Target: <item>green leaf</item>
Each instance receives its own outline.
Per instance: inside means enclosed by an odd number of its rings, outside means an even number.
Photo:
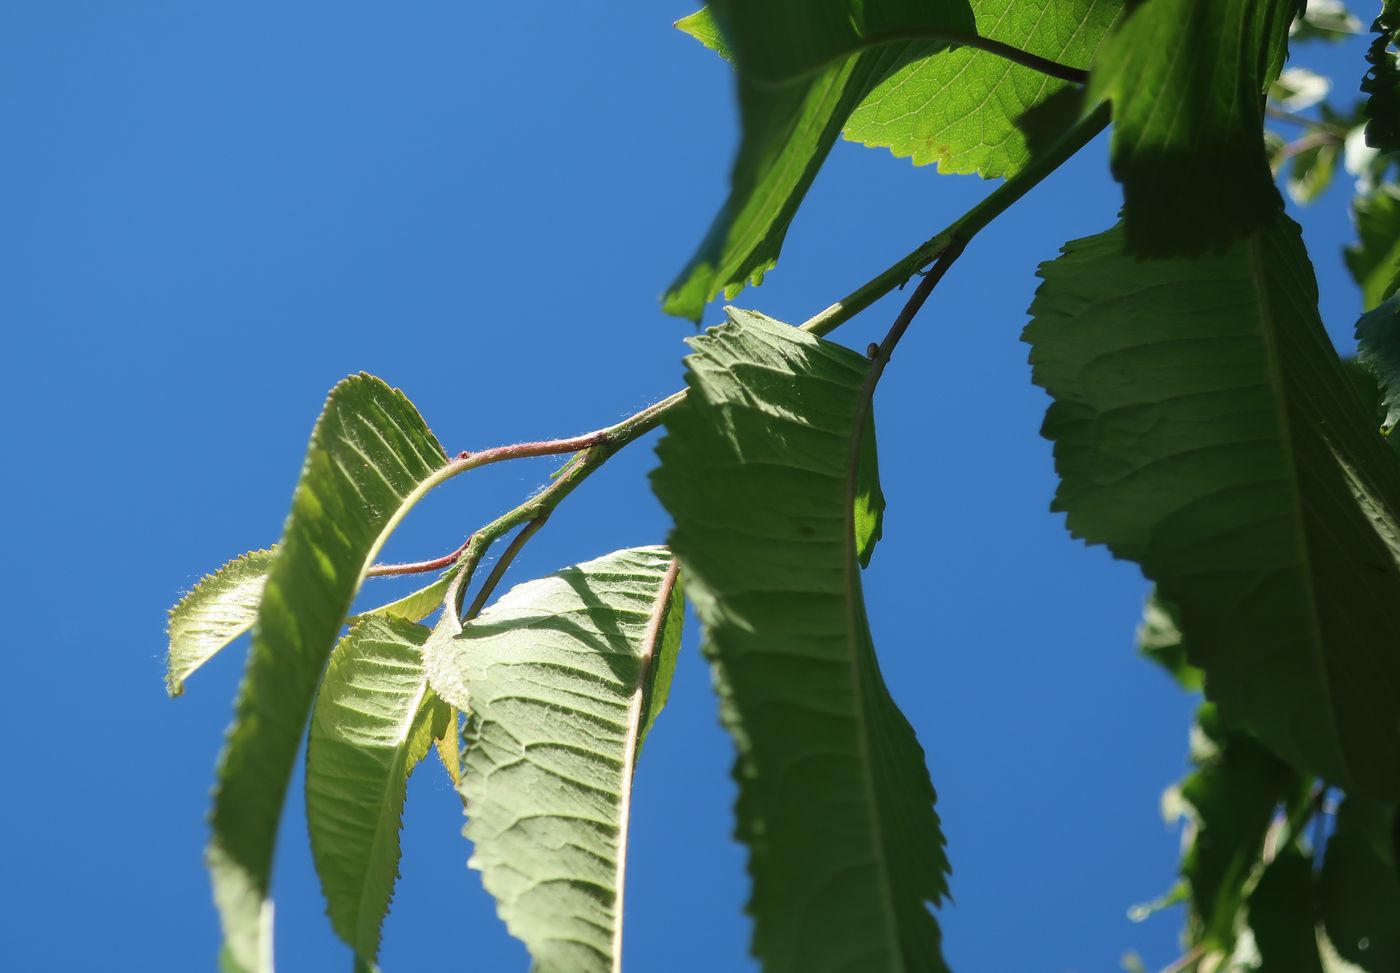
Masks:
[[[1329,840],[1319,883],[1320,912],[1327,940],[1340,957],[1366,973],[1392,973],[1400,969],[1400,874],[1393,859],[1387,862],[1378,848],[1394,820],[1395,807],[1381,808],[1349,797],[1339,809],[1335,830]]]
[[[687,591],[705,627],[704,647],[721,699],[721,715],[738,748],[738,835],[749,847],[755,951],[768,973],[809,973],[814,969],[858,969],[867,973],[943,970],[939,929],[927,906],[946,896],[947,862],[923,752],[881,678],[863,605],[854,526],[852,451],[869,362],[860,355],[753,312],[728,309],[730,321],[693,340],[687,363],[688,399],[668,417],[653,488],[674,519],[673,545],[687,572]]]
[[[1283,849],[1264,869],[1248,901],[1248,922],[1261,961],[1253,969],[1259,973],[1324,973],[1314,929],[1315,916],[1313,868],[1311,858],[1292,846]]]
[[[224,931],[226,966],[243,973],[264,973],[273,967],[271,874],[277,826],[317,684],[365,572],[399,519],[434,484],[447,459],[442,449],[407,398],[375,377],[361,374],[341,381],[331,392],[313,433],[282,540],[271,563],[255,626],[247,668],[219,766],[207,856]]]
[[[1203,685],[1202,674],[1187,661],[1185,649],[1178,623],[1176,609],[1161,599],[1155,591],[1149,595],[1137,633],[1137,644],[1139,653],[1154,661],[1169,673],[1181,687],[1189,692],[1199,692]]]
[[[1300,205],[1308,205],[1320,197],[1331,184],[1341,152],[1340,143],[1329,142],[1305,149],[1293,156],[1287,186],[1290,197]]]
[[[1179,794],[1190,809],[1192,824],[1184,845],[1181,871],[1190,888],[1194,941],[1227,952],[1232,949],[1248,882],[1263,850],[1264,842],[1279,805],[1300,791],[1303,782],[1283,762],[1242,732],[1231,732],[1222,724],[1213,704],[1201,705],[1192,738],[1192,761],[1195,768],[1182,784]]]
[[[862,568],[868,567],[875,547],[883,534],[883,515],[886,508],[886,501],[881,488],[879,477],[874,412],[872,408],[867,411],[865,427],[861,440],[856,474],[854,504],[854,522],[857,556]]]
[[[1305,11],[1294,23],[1290,29],[1290,39],[1294,42],[1312,40],[1335,42],[1344,41],[1362,31],[1362,22],[1349,11],[1341,0],[1308,0]]]
[[[900,41],[859,50],[874,38],[920,27],[973,33],[976,25],[966,0],[894,0],[876,5],[849,0],[716,0],[710,8],[736,61],[742,135],[732,173],[730,194],[699,248],[663,299],[666,312],[699,321],[706,303],[722,291],[733,297],[749,282],[757,284],[776,261],[789,224],[850,113],[877,84],[902,65],[948,46],[942,41]],[[707,29],[703,21],[688,28],[697,34]]]
[[[408,776],[426,755],[433,740],[446,734],[452,710],[429,691],[422,656],[430,630],[393,616],[370,616],[357,623],[335,648],[322,681],[311,718],[306,767],[306,811],[312,851],[333,927],[364,967],[373,967],[378,955],[381,928],[398,876],[399,834]]]
[[[985,177],[1008,177],[1027,163],[1040,141],[1060,134],[1077,119],[1083,102],[1077,87],[986,51],[962,47],[908,64],[877,85],[849,117],[844,137],[871,147],[888,147],[896,157],[909,157],[916,166],[935,162],[943,173],[977,173]],[[1103,37],[1122,10],[1122,0],[972,0],[979,34],[1070,66],[1088,68]]]
[[[623,550],[516,587],[466,625],[460,637],[430,644],[427,663],[432,687],[452,705],[468,713],[464,770],[460,787],[469,820],[464,833],[475,844],[472,859],[510,931],[530,949],[536,973],[610,973],[619,964],[626,841],[633,771],[643,735],[663,706],[680,638],[682,606],[670,555],[663,547]]]
[[[1123,184],[1126,240],[1129,251],[1142,256],[1180,255],[1216,250],[1270,222],[1281,203],[1270,173],[1263,140],[1263,93],[1280,71],[1286,52],[1287,31],[1298,6],[1296,0],[1147,0],[1135,6],[1101,46],[1091,74],[1088,101],[1111,100],[1114,126],[1111,154],[1112,174]]]
[[[1363,291],[1363,306],[1369,311],[1400,290],[1400,186],[1383,185],[1370,194],[1356,197],[1353,209],[1359,240],[1345,251],[1345,259],[1351,274]]]
[[[1382,429],[1388,436],[1400,420],[1400,295],[1396,295],[1378,307],[1361,316],[1356,327],[1358,346],[1357,360],[1374,374],[1381,389],[1384,414]]]
[[[1365,57],[1370,67],[1361,84],[1361,91],[1369,96],[1365,106],[1365,113],[1368,119],[1365,135],[1366,144],[1383,152],[1400,152],[1400,0],[1385,0],[1382,11],[1372,25],[1372,30],[1376,35]]]
[[[170,610],[168,624],[167,690],[171,697],[182,695],[185,680],[219,651],[253,626],[274,551],[257,550],[234,559],[203,579]]]
[[[1122,229],[1070,243],[1060,259],[1045,265],[1025,340],[1032,344],[1033,380],[1054,397],[1042,432],[1052,440],[1061,483],[1052,509],[1067,512],[1071,534],[1137,563],[1179,613],[1189,661],[1204,671],[1206,692],[1230,723],[1250,732],[1296,767],[1357,793],[1400,795],[1400,601],[1396,556],[1400,525],[1390,504],[1400,493],[1400,469],[1368,417],[1318,319],[1314,278],[1296,226],[1280,214],[1273,224],[1219,254],[1192,260],[1140,261],[1124,254]]]

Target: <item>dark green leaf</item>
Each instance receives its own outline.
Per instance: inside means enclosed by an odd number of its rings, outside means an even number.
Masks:
[[[1089,101],[1113,101],[1112,171],[1123,186],[1127,249],[1140,256],[1163,256],[1214,251],[1268,223],[1281,204],[1270,173],[1263,140],[1263,93],[1283,66],[1288,28],[1298,8],[1297,0],[1148,0],[1137,5],[1101,45],[1089,85]]]
[[[947,48],[943,41],[899,41],[861,50],[876,38],[919,27],[973,33],[976,24],[966,0],[897,0],[871,5],[851,0],[717,0],[710,8],[736,61],[742,134],[728,198],[693,258],[664,297],[666,312],[699,320],[706,303],[722,291],[731,297],[749,282],[757,283],[775,263],[787,228],[850,113],[879,82],[910,60]]]
[[[1186,654],[1174,608],[1159,598],[1154,591],[1149,597],[1144,609],[1143,618],[1137,632],[1137,643],[1139,652],[1162,666],[1178,683],[1182,688],[1190,692],[1201,691],[1203,681],[1200,671],[1187,662]]]
[[[243,555],[203,578],[169,613],[168,628],[167,689],[171,696],[181,695],[186,679],[220,650],[252,627],[261,598],[273,552],[269,550],[258,550]]]
[[[378,955],[381,928],[398,877],[399,833],[408,776],[426,754],[433,740],[448,733],[451,709],[428,690],[422,650],[430,634],[428,628],[391,616],[370,616],[357,623],[335,648],[316,698],[309,734],[306,776],[307,821],[313,855],[333,926],[364,967],[372,967]]]
[[[1345,257],[1348,268],[1363,291],[1363,306],[1369,311],[1400,290],[1400,186],[1383,185],[1370,194],[1355,198],[1353,211],[1358,232],[1358,242],[1346,250]]]
[[[226,965],[243,973],[265,973],[272,965],[271,871],[277,827],[301,739],[323,669],[363,577],[388,534],[446,464],[444,451],[405,396],[374,377],[362,375],[345,379],[332,390],[314,430],[282,540],[270,566],[235,715],[219,765],[208,857],[224,931]]]
[[[1191,810],[1192,826],[1184,848],[1181,870],[1190,887],[1195,942],[1227,952],[1233,948],[1248,881],[1259,859],[1277,807],[1301,790],[1301,780],[1284,763],[1246,735],[1224,728],[1213,704],[1206,703],[1199,708],[1192,743],[1193,771],[1181,785],[1181,797]]]
[[[869,361],[857,354],[755,313],[729,309],[730,321],[691,341],[696,352],[687,358],[689,397],[668,419],[653,487],[675,520],[673,544],[686,569],[689,594],[705,627],[704,647],[721,697],[721,715],[738,748],[738,835],[749,846],[755,950],[768,973],[808,973],[815,969],[924,973],[943,969],[939,930],[927,907],[945,896],[947,867],[932,788],[919,744],[881,679],[863,605],[854,522],[852,453]]]
[[[1315,903],[1312,859],[1291,845],[1282,850],[1264,870],[1249,898],[1248,921],[1261,962],[1253,968],[1257,973],[1323,973],[1324,968],[1319,953],[1315,930]]]
[[[654,547],[620,551],[514,588],[468,624],[457,638],[430,643],[427,663],[432,686],[449,703],[468,714],[461,791],[469,820],[464,833],[475,845],[470,864],[478,869],[510,931],[529,947],[536,973],[609,973],[619,968],[625,855],[633,771],[644,733],[663,706],[680,638],[682,607],[668,551]]]
[[[1358,347],[1357,360],[1373,373],[1381,389],[1384,414],[1382,429],[1388,436],[1400,420],[1400,294],[1359,318],[1356,328]]]
[[[1201,259],[1142,262],[1124,254],[1121,229],[1069,244],[1062,258],[1045,266],[1025,338],[1032,344],[1033,379],[1054,397],[1043,431],[1053,441],[1061,482],[1053,508],[1067,512],[1071,533],[1139,564],[1179,612],[1190,662],[1205,671],[1206,691],[1228,721],[1254,734],[1296,767],[1353,791],[1382,797],[1400,794],[1400,577],[1395,566],[1400,525],[1390,504],[1400,493],[1400,470],[1366,413],[1318,320],[1312,271],[1295,225],[1280,214],[1272,224],[1222,253]]]
[[[1318,888],[1325,936],[1340,957],[1366,973],[1394,973],[1400,969],[1400,875],[1392,858],[1389,862],[1382,855],[1396,808],[1371,805],[1349,798],[1340,808],[1334,832],[1329,841]]]
[[[845,126],[845,137],[869,146],[888,147],[897,157],[909,157],[916,166],[935,162],[941,173],[977,173],[986,177],[1011,176],[1031,158],[1038,138],[1063,132],[1077,117],[1083,104],[1076,87],[988,52],[964,47],[908,64],[875,87],[854,112]],[[979,34],[1070,66],[1088,68],[1100,42],[1122,10],[1122,0],[972,0]]]
[[[1365,136],[1367,144],[1384,152],[1400,152],[1400,49],[1400,0],[1385,0],[1382,11],[1373,24],[1372,29],[1376,36],[1366,55],[1370,67],[1361,84],[1362,92],[1369,95],[1364,112],[1368,119]]]

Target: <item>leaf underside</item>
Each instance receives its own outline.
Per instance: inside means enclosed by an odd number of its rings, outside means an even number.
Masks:
[[[618,966],[627,822],[633,771],[642,735],[663,706],[679,643],[683,608],[665,548],[626,549],[513,588],[466,626],[460,636],[430,644],[427,664],[434,691],[467,715],[461,789],[468,819],[464,833],[474,844],[472,859],[510,931],[530,949],[536,973],[610,973]]]
[[[407,398],[378,379],[363,374],[342,380],[331,392],[313,433],[284,534],[270,567],[232,725],[219,764],[207,856],[224,932],[226,966],[242,973],[264,973],[272,967],[270,876],[278,822],[316,687],[366,569],[382,542],[382,535],[418,487],[447,462],[443,450]]]
[[[1400,473],[1320,326],[1312,273],[1296,226],[1280,214],[1272,224],[1220,254],[1193,260],[1139,261],[1124,254],[1121,229],[1068,244],[1062,257],[1044,266],[1025,339],[1032,345],[1033,380],[1054,397],[1042,431],[1052,441],[1061,482],[1053,508],[1067,512],[1070,533],[1138,563],[1178,612],[1190,662],[1205,672],[1206,690],[1229,724],[1249,731],[1295,767],[1353,791],[1383,797],[1400,793],[1400,579],[1395,563],[1400,526],[1389,503],[1400,494]]]
[[[652,485],[675,520],[673,546],[685,567],[688,593],[705,627],[704,647],[720,695],[722,719],[738,746],[738,836],[749,846],[755,950],[768,973],[944,970],[938,927],[928,908],[946,895],[947,862],[923,752],[880,677],[863,605],[855,547],[850,456],[868,361],[853,352],[755,313],[729,309],[730,321],[693,340],[686,373],[691,396],[669,417]]]
[[[431,632],[425,627],[391,616],[370,616],[357,623],[335,648],[318,692],[310,724],[306,772],[306,809],[312,852],[333,927],[365,967],[372,967],[378,955],[381,929],[398,875],[400,825],[409,774],[428,752],[433,740],[447,732],[451,709],[428,690],[422,650]]]
[[[1286,52],[1288,28],[1299,6],[1297,0],[1152,0],[1138,4],[1103,42],[1092,71],[1088,91],[1089,103],[1111,100],[1113,119],[1111,163],[1114,176],[1123,184],[1126,243],[1130,252],[1146,256],[1174,256],[1218,249],[1269,223],[1281,202],[1270,171],[1263,136],[1263,93],[1281,69]]]
[[[967,0],[896,0],[876,5],[847,0],[718,0],[709,7],[736,64],[742,139],[732,171],[730,194],[697,251],[665,295],[665,311],[699,321],[706,303],[722,291],[732,297],[749,282],[757,283],[775,263],[790,222],[850,114],[872,89],[899,67],[948,46],[937,41],[897,42],[855,53],[865,38],[904,28],[940,28],[972,33],[976,26]],[[682,24],[704,35],[710,28],[692,18]]]
[[[1359,240],[1345,251],[1346,265],[1363,292],[1363,306],[1370,311],[1400,290],[1400,187],[1388,184],[1379,187],[1370,195],[1358,197],[1353,205]]]
[[[227,563],[203,579],[170,611],[168,625],[167,690],[171,696],[181,695],[189,676],[253,625],[274,552],[270,550],[258,550],[243,555]]]

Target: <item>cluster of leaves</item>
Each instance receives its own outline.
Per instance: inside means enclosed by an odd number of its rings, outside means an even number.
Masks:
[[[1334,1],[1299,7],[1293,0],[718,0],[678,25],[734,64],[743,132],[728,199],[665,304],[696,320],[720,291],[732,296],[772,268],[801,200],[839,134],[950,171],[1006,179],[984,202],[885,272],[799,329],[743,309],[692,341],[684,391],[595,434],[449,456],[404,395],[366,374],[333,388],[313,435],[281,543],[226,564],[171,610],[169,691],[249,628],[250,656],[218,771],[208,855],[230,971],[272,969],[272,861],[278,823],[303,735],[307,736],[306,819],[331,922],[365,969],[373,968],[396,877],[406,778],[435,746],[464,803],[472,859],[505,922],[545,973],[618,969],[631,779],[647,734],[666,702],[687,599],[698,615],[724,722],[737,747],[738,834],[748,847],[755,952],[769,972],[944,970],[934,912],[947,893],[948,864],[923,751],[882,680],[860,584],[883,527],[871,397],[895,343],[941,276],[978,232],[1112,121],[1111,168],[1124,189],[1123,221],[1045,264],[1027,328],[1033,379],[1054,399],[1045,421],[1061,482],[1054,502],[1074,535],[1136,563],[1156,586],[1141,644],[1189,690],[1202,692],[1189,774],[1171,803],[1188,820],[1179,886],[1162,901],[1187,903],[1185,969],[1400,969],[1400,462],[1385,435],[1400,419],[1400,190],[1391,178],[1397,149],[1397,9],[1389,2],[1377,21],[1362,105],[1346,114],[1315,100],[1326,84],[1285,65],[1290,40],[1344,36],[1360,26]],[[664,423],[653,487],[675,523],[667,546],[623,549],[492,596],[512,558],[560,501],[613,453]],[[481,465],[541,454],[572,456],[548,487],[477,531],[454,555],[416,565],[376,565],[384,541],[429,489]],[[1343,362],[1324,333],[1310,260],[1273,180],[1287,163],[1294,197],[1316,199],[1344,153],[1357,183],[1358,242],[1346,257],[1366,300],[1359,363]],[[861,356],[823,336],[936,258],[885,341]],[[443,569],[418,593],[351,616],[366,578]],[[474,577],[488,548],[518,530],[486,578]],[[1306,129],[1293,143],[1265,132],[1269,116]]]

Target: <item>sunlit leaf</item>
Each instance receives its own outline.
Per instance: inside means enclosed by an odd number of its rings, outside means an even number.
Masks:
[[[259,550],[242,555],[202,579],[169,613],[168,628],[167,689],[171,696],[181,695],[186,679],[219,651],[253,626],[274,551]]]
[[[515,587],[469,623],[457,638],[430,643],[427,662],[432,686],[450,704],[467,713],[461,794],[465,800],[472,859],[510,931],[530,949],[536,973],[612,973],[619,963],[627,829],[634,767],[643,737],[664,704],[679,643],[683,605],[668,551],[655,547],[624,550]]]
[[[448,462],[441,447],[405,396],[374,377],[362,375],[345,379],[332,390],[314,430],[282,540],[271,563],[254,630],[248,664],[218,772],[208,858],[224,931],[226,966],[243,973],[264,973],[273,965],[271,875],[278,821],[318,682],[363,576],[393,527]]]
[[[1159,256],[1215,251],[1270,222],[1281,203],[1270,174],[1263,139],[1262,94],[1282,68],[1289,26],[1299,6],[1295,0],[1148,0],[1133,7],[1119,27],[1104,40],[1090,76],[1089,100],[1111,100],[1113,113],[1112,172],[1123,185],[1126,245],[1133,254]]]
[[[705,627],[704,645],[721,699],[721,715],[738,748],[738,835],[749,847],[755,951],[768,973],[808,973],[815,969],[921,973],[943,969],[939,930],[928,907],[945,897],[947,867],[931,782],[912,729],[889,697],[877,663],[862,599],[854,522],[852,453],[869,361],[853,352],[752,312],[729,310],[730,321],[693,340],[694,353],[687,358],[689,399],[668,417],[653,487],[675,520],[673,545],[687,572],[688,592]]]
[[[313,856],[333,927],[365,967],[371,967],[378,956],[381,928],[398,877],[399,833],[408,776],[427,753],[432,741],[448,732],[451,709],[428,690],[422,651],[430,629],[392,616],[370,616],[357,623],[335,648],[318,692],[310,724],[306,774],[306,811]]]
[[[1400,187],[1384,184],[1372,193],[1355,197],[1353,209],[1359,240],[1344,252],[1348,269],[1363,291],[1363,306],[1369,311],[1400,290]]]
[[[868,567],[875,548],[883,533],[883,517],[886,506],[886,501],[880,485],[874,414],[872,408],[868,413],[859,453],[854,501],[854,521],[857,557],[862,567]]]
[[[1400,527],[1391,503],[1400,496],[1400,468],[1376,431],[1318,320],[1312,272],[1295,225],[1280,214],[1272,224],[1222,253],[1193,260],[1140,261],[1124,254],[1121,229],[1068,244],[1063,257],[1045,266],[1025,338],[1032,344],[1033,379],[1054,397],[1042,431],[1053,440],[1061,482],[1053,508],[1067,513],[1070,532],[1137,563],[1179,613],[1189,661],[1204,671],[1206,692],[1228,722],[1252,733],[1299,769],[1352,791],[1383,796],[1400,794],[1400,578],[1396,565]]]

